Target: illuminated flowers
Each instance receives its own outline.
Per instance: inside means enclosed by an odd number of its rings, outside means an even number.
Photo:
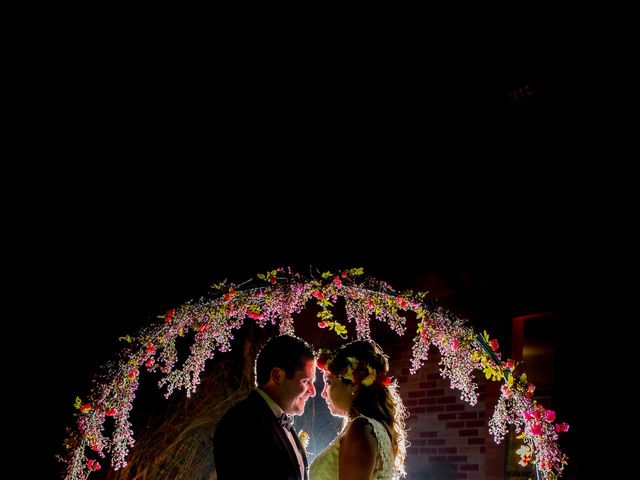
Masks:
[[[230,351],[236,331],[249,321],[261,328],[271,324],[277,327],[279,334],[295,334],[294,316],[304,310],[309,302],[317,303],[318,325],[324,334],[331,332],[345,339],[352,335],[359,340],[371,339],[371,320],[383,323],[400,336],[405,334],[408,322],[418,322],[413,341],[410,373],[414,374],[428,360],[429,350],[438,349],[440,356],[440,374],[451,381],[451,388],[459,391],[461,399],[475,405],[478,399],[477,373],[490,380],[501,382],[500,395],[488,428],[498,443],[512,426],[520,433],[524,444],[518,451],[522,465],[534,464],[544,480],[556,479],[562,472],[567,458],[558,446],[558,434],[569,431],[568,423],[556,423],[556,412],[545,409],[534,400],[535,386],[528,381],[524,373],[516,375],[517,364],[512,360],[503,361],[498,340],[476,332],[461,319],[441,308],[430,308],[425,301],[425,293],[397,292],[390,285],[372,278],[360,278],[364,271],[360,268],[314,274],[311,278],[301,276],[288,269],[279,268],[261,274],[240,286],[225,281],[211,287],[216,291],[207,298],[188,302],[159,316],[160,321],[136,334],[120,337],[127,345],[120,359],[109,366],[102,380],[93,387],[87,400],[76,399],[75,407],[78,411],[74,429],[65,441],[66,480],[85,480],[89,474],[100,468],[100,464],[86,455],[110,456],[114,471],[124,467],[129,450],[134,444],[132,425],[129,419],[141,375],[147,371],[159,373],[158,387],[165,389],[165,397],[182,388],[188,397],[196,391],[206,362],[218,353]],[[388,386],[393,381],[386,371],[378,371],[366,362],[352,357],[341,359],[341,365],[332,365],[335,353],[322,351],[317,359],[318,368],[332,372],[345,381],[367,388],[377,385]],[[183,336],[192,342],[185,359],[176,346]],[[346,323],[334,318],[335,305],[344,305]],[[307,445],[309,435],[300,431],[301,444]]]

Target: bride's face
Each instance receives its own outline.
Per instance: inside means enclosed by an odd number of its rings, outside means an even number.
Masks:
[[[325,371],[323,376],[324,382],[324,387],[321,395],[326,401],[331,414],[335,416],[346,416],[350,410],[353,398],[354,387],[344,383],[336,376]]]

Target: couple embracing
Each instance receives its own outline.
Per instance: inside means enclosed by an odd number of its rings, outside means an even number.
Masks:
[[[356,480],[363,479],[388,480],[404,475],[404,462],[406,454],[405,409],[398,393],[397,386],[388,375],[388,360],[379,346],[373,341],[354,341],[329,352],[322,352],[318,357],[306,342],[296,337],[285,335],[270,340],[257,356],[255,370],[257,387],[243,400],[226,412],[217,426],[214,437],[214,455],[218,480],[272,479],[277,480]],[[316,367],[322,371],[324,382],[322,393],[331,414],[344,418],[341,430],[328,446],[309,465],[304,449],[292,425],[292,416],[303,414],[307,398],[315,396]]]

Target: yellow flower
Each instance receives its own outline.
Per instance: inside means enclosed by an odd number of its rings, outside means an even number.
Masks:
[[[343,370],[340,376],[342,378],[350,381],[356,383],[353,375],[353,369],[357,368],[358,364],[358,360],[354,357],[347,357],[347,366]]]
[[[375,381],[377,377],[377,371],[370,366],[368,364],[367,367],[369,374],[367,377],[362,380],[362,385],[367,386],[371,386]]]
[[[303,430],[299,430],[297,435],[304,450],[305,454],[309,454],[308,450],[307,449],[309,442],[309,434],[305,431]]]

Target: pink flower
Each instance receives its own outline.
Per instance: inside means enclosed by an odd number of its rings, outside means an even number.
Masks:
[[[337,275],[333,277],[332,283],[338,287],[339,288],[343,287],[342,286],[342,283],[339,276],[338,277]]]
[[[452,349],[455,351],[457,351],[459,347],[459,340],[457,339],[453,339],[452,344]]]
[[[544,413],[546,421],[551,423],[555,421],[556,417],[556,415],[555,411],[551,410],[546,410]]]
[[[532,435],[536,436],[540,436],[542,433],[542,427],[541,425],[536,423],[532,425],[530,431]]]
[[[328,322],[326,321],[321,321],[323,322],[318,322],[318,327],[322,328],[326,328],[328,326]]]
[[[529,422],[530,421],[534,418],[532,412],[533,411],[528,410],[526,411],[525,411],[523,415],[525,419],[525,421]]]
[[[564,422],[563,422],[555,425],[555,428],[558,433],[564,432],[568,432],[569,430],[569,424]]]
[[[347,278],[348,274],[348,272],[347,271],[344,271],[341,273],[341,277],[344,278],[342,279]]]

